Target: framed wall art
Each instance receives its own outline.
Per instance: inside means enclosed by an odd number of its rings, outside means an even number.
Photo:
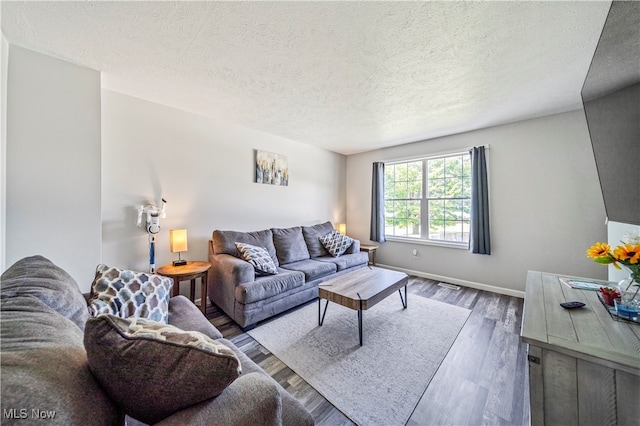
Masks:
[[[288,160],[287,156],[279,154],[258,150],[256,150],[255,163],[255,175],[256,183],[269,184],[273,185],[288,186],[289,177],[288,166]]]

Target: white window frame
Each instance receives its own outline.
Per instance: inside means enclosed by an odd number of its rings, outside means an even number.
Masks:
[[[448,157],[453,157],[465,155],[470,157],[470,153],[467,149],[466,151],[458,151],[436,154],[425,157],[410,158],[385,162],[385,166],[403,164],[415,162],[422,162],[422,192],[420,200],[420,207],[421,211],[420,218],[421,238],[390,235],[386,234],[386,240],[391,241],[409,243],[421,245],[428,245],[460,249],[468,249],[469,245],[469,241],[463,241],[459,242],[448,240],[440,240],[428,238],[428,202],[427,191],[428,187],[427,164],[428,160],[442,159]],[[471,196],[462,198],[470,201]],[[388,200],[385,193],[385,202]]]

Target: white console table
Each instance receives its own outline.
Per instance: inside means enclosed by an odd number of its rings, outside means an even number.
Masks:
[[[558,275],[534,271],[528,271],[521,334],[522,341],[528,344],[531,421],[531,425],[640,425],[640,325],[614,320],[601,304],[595,291],[573,289],[561,282]],[[585,303],[586,307],[569,310],[563,308],[558,304],[569,301],[579,301]]]

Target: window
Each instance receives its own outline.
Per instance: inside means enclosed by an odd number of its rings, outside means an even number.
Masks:
[[[468,243],[470,226],[471,165],[469,153],[457,153],[452,155],[385,164],[385,232],[387,236],[462,244]]]

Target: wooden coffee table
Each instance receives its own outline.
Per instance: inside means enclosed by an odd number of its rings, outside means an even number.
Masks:
[[[358,312],[359,341],[361,347],[363,344],[363,311],[368,309],[398,290],[403,307],[407,309],[407,292],[408,276],[400,272],[374,267],[365,267],[319,284],[318,315],[318,322],[321,327],[330,301],[354,310]],[[321,307],[321,299],[326,299],[323,313]],[[404,299],[401,291],[404,286]]]

